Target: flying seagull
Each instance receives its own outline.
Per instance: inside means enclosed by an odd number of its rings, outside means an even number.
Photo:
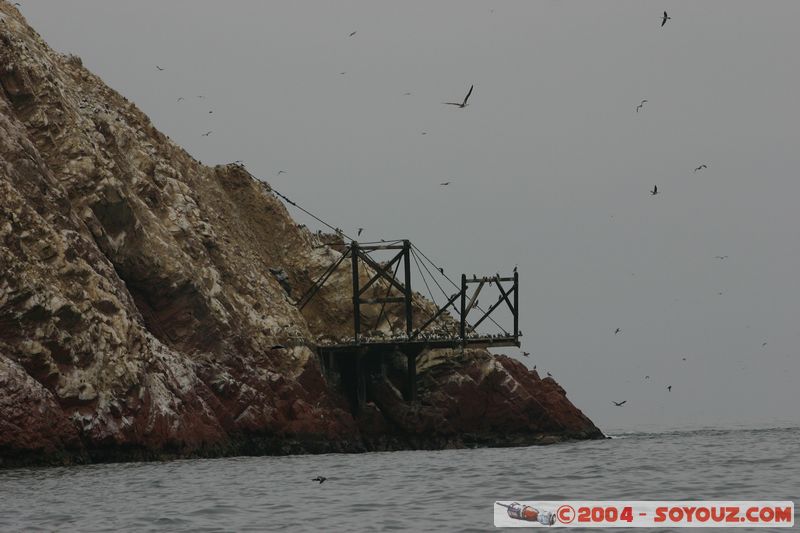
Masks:
[[[284,173],[288,173],[287,172],[286,170],[279,170],[277,174],[278,175],[280,175]]]
[[[723,260],[729,257],[726,255],[724,256],[715,256],[715,259]]]
[[[442,182],[441,181],[440,186],[446,186],[450,184],[452,182],[448,181],[446,182]]]
[[[157,65],[156,66],[157,70],[162,71],[166,70],[165,69]]]
[[[626,401],[628,400],[623,400],[625,401],[618,402],[612,401],[612,405],[613,404],[618,407],[623,405],[628,402]]]
[[[207,131],[207,132],[202,134],[202,136],[207,136],[205,137],[211,136],[209,135],[213,132],[211,131]]]
[[[319,482],[319,484],[322,484],[327,478],[323,476],[318,476],[314,478],[311,480]]]
[[[455,102],[443,102],[445,103],[443,104],[456,106],[460,108],[464,108],[468,105],[467,102],[469,98],[473,91],[474,85],[471,85],[471,86],[468,92],[463,101],[463,102],[459,103]]]
[[[179,102],[185,99],[182,97],[178,97],[177,100],[177,102]]]
[[[616,328],[615,332],[614,333],[616,336],[619,332],[620,334],[621,329],[620,328]]]
[[[657,185],[654,185],[654,188],[651,192],[650,190],[651,195],[657,195],[658,193]]]
[[[671,385],[667,385],[666,388],[669,389],[667,390],[671,392],[672,387]]]
[[[522,354],[523,356],[528,357],[530,354],[530,352],[523,351]]]
[[[636,108],[636,109],[637,114],[642,107],[643,109],[644,104],[648,102],[649,101],[645,99],[640,102],[640,103]]]
[[[357,236],[360,236],[363,231],[364,228],[360,228],[362,227],[358,228]]]
[[[645,380],[650,379],[650,376],[648,375],[647,374],[644,378]]]
[[[694,171],[695,173],[700,170],[708,168],[709,167],[705,164],[702,164],[700,165],[694,169]]]
[[[666,24],[667,20],[671,20],[671,19],[670,15],[669,17],[666,11],[664,11],[661,27],[662,27]]]
[[[356,36],[357,31],[354,31],[350,33],[349,36],[350,37],[354,36],[355,34]]]

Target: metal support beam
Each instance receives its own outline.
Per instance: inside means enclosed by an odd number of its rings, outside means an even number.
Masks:
[[[477,302],[478,296],[481,291],[483,287],[485,282],[481,281],[471,298],[467,306],[466,313],[467,315],[475,306]]]
[[[411,245],[409,240],[404,240],[403,243],[404,246],[403,251],[404,256],[405,306],[406,334],[410,336],[412,332],[413,323],[412,308],[411,272],[410,263],[410,249]]]
[[[473,330],[477,328],[485,319],[489,317],[492,312],[504,301],[502,300],[508,301],[507,295],[513,290],[513,286],[506,291],[501,290],[501,296],[499,300],[491,306],[477,322],[472,326]]]
[[[391,284],[401,292],[404,292],[404,287],[385,270],[377,263],[373,260],[367,255],[363,253],[359,252],[357,255],[369,266],[375,270],[378,274],[380,276],[387,280]]]
[[[358,243],[354,241],[351,245],[352,269],[353,308],[354,312],[354,341],[356,345],[359,344],[360,330],[360,308],[359,285],[359,268],[358,264],[359,258],[359,247]]]
[[[514,333],[514,337],[516,341],[518,341],[519,335],[519,277],[515,266],[514,275],[514,307],[513,311]]]
[[[438,311],[427,321],[414,332],[410,337],[412,339],[416,338],[425,328],[433,322],[445,312],[462,294],[459,292],[450,297],[445,305],[438,309]]]
[[[460,336],[462,340],[462,348],[466,348],[466,295],[467,281],[466,274],[462,274],[461,285],[461,297],[460,320]]]
[[[379,264],[376,269],[383,272],[378,272],[361,288],[360,293],[362,294],[368,290],[372,285],[382,277],[388,279],[396,279],[394,275],[389,278],[387,277],[394,263],[399,261],[402,257],[402,252],[400,252],[388,263],[382,268]]]

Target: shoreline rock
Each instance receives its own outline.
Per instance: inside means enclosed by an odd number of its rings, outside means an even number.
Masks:
[[[300,311],[293,301],[340,255],[336,243],[295,223],[279,199],[240,165],[204,166],[157,130],[139,109],[84,68],[79,58],[54,53],[9,3],[0,1],[0,324],[0,465],[50,464],[262,453],[426,449],[489,444],[525,445],[569,438],[602,438],[602,433],[568,399],[558,384],[538,376],[513,359],[479,350],[425,352],[418,374],[419,401],[412,406],[402,401],[396,375],[370,381],[370,408],[354,417],[340,379],[324,375],[313,348],[320,337],[346,337],[350,327],[350,272],[335,273],[311,303]],[[383,335],[392,335],[400,313],[389,304],[384,315],[365,308],[366,317]],[[417,294],[414,299],[415,314],[420,320],[434,313],[433,304]],[[379,282],[373,288],[376,296],[387,288]]]

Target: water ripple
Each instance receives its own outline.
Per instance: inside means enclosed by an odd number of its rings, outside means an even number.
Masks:
[[[483,531],[492,529],[492,502],[499,499],[793,499],[800,493],[800,429],[771,428],[763,430],[724,430],[716,429],[660,433],[628,433],[609,440],[523,448],[396,452],[355,455],[333,454],[313,456],[261,457],[98,465],[65,468],[0,470],[0,531],[76,530],[87,531],[257,531],[287,529],[293,531],[363,531],[446,530]],[[310,480],[319,474],[329,478],[323,485]]]

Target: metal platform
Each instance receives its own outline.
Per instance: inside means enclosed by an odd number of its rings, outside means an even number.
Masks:
[[[352,278],[353,337],[318,344],[317,349],[325,370],[329,372],[340,358],[341,368],[352,368],[355,375],[348,379],[355,384],[356,411],[363,406],[366,399],[366,358],[399,353],[406,355],[408,362],[406,399],[413,401],[416,395],[416,357],[427,349],[481,348],[519,346],[519,279],[516,268],[512,276],[468,276],[461,274],[460,287],[407,240],[388,243],[359,244],[356,240],[345,246],[341,256],[328,267],[298,301],[298,306],[301,311],[314,297],[333,273],[349,258]],[[435,278],[434,271],[458,290],[453,294],[445,296],[446,302],[418,326],[414,327],[412,279],[411,263],[413,259],[433,301],[433,297],[422,267],[431,276],[439,289],[445,291]],[[387,304],[402,304],[405,334],[389,337],[365,336],[362,332],[362,306],[381,305],[375,330],[382,319]],[[497,300],[485,310],[478,305],[478,296],[486,287],[494,287],[499,293]],[[513,324],[507,329],[491,317],[501,305],[510,309]],[[493,322],[503,333],[493,335],[477,333],[477,328],[487,320]],[[370,255],[388,251],[394,255],[388,260],[381,262]],[[376,298],[374,293],[380,280],[386,288],[386,292]],[[363,268],[372,273],[368,281],[362,285],[360,274]],[[477,309],[480,317],[473,323],[468,323],[467,316]],[[450,310],[454,313],[454,318],[443,316]],[[373,297],[367,298],[366,293],[373,289]],[[453,332],[445,335],[441,331],[445,328]],[[403,278],[397,277],[402,264]],[[425,261],[434,268],[432,272]]]

